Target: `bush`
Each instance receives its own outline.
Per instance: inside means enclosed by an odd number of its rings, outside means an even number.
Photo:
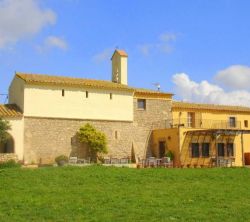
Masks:
[[[88,124],[87,124],[83,126],[82,126],[78,132],[78,137],[80,141],[81,142],[87,145],[92,158],[93,158],[96,162],[99,157],[98,155],[100,154],[104,154],[108,152],[107,147],[107,140],[106,135],[102,132],[95,129],[92,125]]]
[[[68,162],[68,157],[64,155],[59,155],[61,156],[57,156],[55,159],[55,162],[60,166],[61,166]]]
[[[0,118],[0,143],[3,143],[7,141],[8,137],[8,130],[12,129],[11,128],[9,122]]]
[[[21,166],[21,164],[16,162],[15,160],[7,160],[9,161],[1,162],[0,163],[0,169],[9,168],[20,168]]]

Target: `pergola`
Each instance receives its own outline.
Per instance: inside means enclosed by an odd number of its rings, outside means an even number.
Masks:
[[[244,139],[243,135],[246,134],[250,134],[250,130],[234,129],[206,129],[204,130],[191,130],[186,132],[186,135],[195,136],[199,136],[203,135],[205,136],[209,135],[214,137],[215,139],[215,144],[217,144],[217,140],[219,136],[236,136],[241,135],[241,145],[242,159],[242,163],[243,167],[245,165],[244,152]],[[216,152],[216,157],[218,160],[218,152]]]

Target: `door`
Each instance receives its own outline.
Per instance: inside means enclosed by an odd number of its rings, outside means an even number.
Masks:
[[[160,141],[159,144],[159,158],[161,158],[165,156],[165,150],[166,142],[164,141]]]
[[[218,143],[217,146],[217,151],[218,157],[224,157],[225,155],[225,148],[224,143]]]

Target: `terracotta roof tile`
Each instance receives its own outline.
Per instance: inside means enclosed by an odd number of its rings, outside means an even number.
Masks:
[[[26,84],[45,85],[56,85],[60,86],[79,87],[86,87],[99,88],[108,89],[121,90],[141,93],[146,95],[146,94],[166,96],[172,96],[172,94],[171,93],[167,93],[146,89],[130,87],[126,85],[121,84],[103,80],[97,80],[81,78],[76,78],[60,76],[45,75],[37,74],[33,74],[23,73],[17,72],[16,76],[24,80]]]
[[[68,77],[60,76],[45,75],[37,74],[17,73],[16,72],[16,76],[22,79],[27,83],[29,84],[48,85],[55,85],[77,87],[93,87],[97,88],[116,89],[130,91],[134,91],[134,90],[126,85],[121,84],[103,80],[95,80],[91,79],[77,78]]]
[[[20,109],[14,104],[0,104],[0,117],[21,117],[22,115],[22,113]]]
[[[246,112],[250,113],[250,109],[249,107],[237,106],[222,105],[214,104],[203,104],[193,103],[183,102],[173,101],[173,109],[192,109],[209,110],[225,111],[240,112]]]
[[[123,50],[117,50],[119,49],[115,50],[115,53],[116,51],[119,55],[123,56],[128,57],[128,54]]]

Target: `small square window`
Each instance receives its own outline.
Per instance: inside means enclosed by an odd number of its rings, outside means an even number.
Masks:
[[[137,108],[143,110],[147,109],[146,108],[146,100],[144,99],[138,99],[137,102]]]
[[[229,117],[229,127],[234,128],[236,127],[236,118],[234,117]]]
[[[248,128],[248,120],[244,120],[244,127],[247,128]]]

